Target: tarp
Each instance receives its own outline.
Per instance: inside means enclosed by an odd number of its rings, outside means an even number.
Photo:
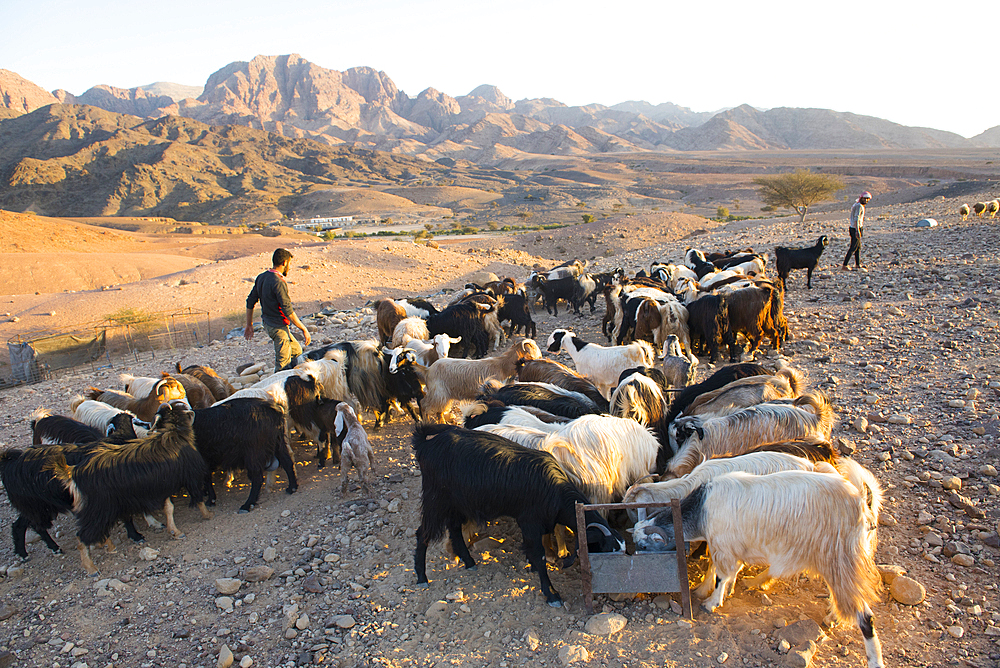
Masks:
[[[8,342],[12,372],[15,379],[24,382],[34,382],[40,380],[46,370],[61,369],[76,366],[96,360],[104,354],[106,342],[106,332],[102,330],[92,335],[63,334],[40,338],[27,342]]]

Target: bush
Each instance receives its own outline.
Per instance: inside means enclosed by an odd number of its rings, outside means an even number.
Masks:
[[[721,206],[717,208],[717,218],[721,220],[729,219],[730,212],[728,208]]]
[[[584,214],[583,213],[582,218],[584,224],[595,222],[595,218],[593,215],[589,214]]]

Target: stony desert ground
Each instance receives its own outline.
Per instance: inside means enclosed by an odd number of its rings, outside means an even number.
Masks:
[[[221,495],[212,521],[177,503],[182,540],[148,528],[144,547],[115,532],[116,554],[95,550],[100,576],[85,577],[76,555],[73,522],[60,517],[56,537],[68,554],[54,557],[38,540],[29,545],[30,561],[20,564],[8,539],[0,542],[0,665],[41,666],[345,666],[490,666],[581,665],[619,668],[665,666],[860,666],[865,659],[858,629],[821,627],[828,603],[823,585],[806,577],[778,582],[766,593],[737,584],[735,595],[714,615],[698,610],[693,623],[681,618],[670,595],[598,596],[595,617],[584,610],[578,566],[551,575],[567,606],[548,608],[524,559],[516,527],[505,521],[489,527],[489,536],[474,545],[479,571],[464,571],[440,549],[430,551],[430,589],[416,589],[412,563],[421,484],[410,450],[411,423],[397,416],[385,430],[370,433],[377,456],[376,494],[368,498],[356,485],[341,497],[339,471],[317,468],[310,446],[296,445],[301,489],[286,496],[282,475],[250,515],[235,514],[249,488],[241,477]],[[888,198],[869,207],[863,271],[838,270],[846,245],[846,212],[835,210],[806,219],[781,218],[714,225],[668,214],[631,217],[505,239],[444,244],[438,250],[392,240],[293,244],[292,294],[302,315],[326,309],[328,316],[314,319],[316,342],[367,337],[375,332],[364,303],[381,295],[431,295],[436,301],[484,270],[524,279],[531,267],[581,256],[600,269],[621,265],[632,272],[654,260],[679,258],[687,246],[714,249],[812,244],[821,233],[832,239],[809,291],[802,271],[791,275],[786,302],[793,338],[779,354],[834,399],[839,414],[833,437],[879,478],[887,495],[877,553],[888,580],[901,571],[926,589],[922,602],[899,586],[874,608],[887,666],[996,666],[1000,660],[1000,606],[997,575],[1000,481],[996,476],[1000,399],[999,222],[958,219],[956,197],[897,202]],[[190,239],[166,254],[192,258],[196,265],[101,291],[101,278],[36,294],[8,293],[0,336],[89,320],[128,306],[172,308],[179,304],[242,315],[244,294],[280,238],[197,243]],[[248,344],[237,338],[116,369],[80,368],[50,381],[0,390],[1,446],[30,444],[28,414],[40,405],[64,413],[72,396],[89,385],[118,386],[117,374],[154,375],[174,362],[207,364],[231,374],[240,362],[272,360],[269,341],[260,333]],[[556,327],[571,327],[586,339],[598,340],[602,306],[593,314],[536,315],[540,340]],[[115,254],[132,252],[141,237],[98,232],[123,245],[103,249],[103,239],[86,248],[115,267]],[[942,225],[920,230],[914,223],[929,215]],[[691,561],[692,586],[699,581],[703,562]],[[4,498],[0,515],[6,524],[14,518]],[[767,353],[763,363],[776,366],[780,355]],[[985,189],[964,201],[997,196]],[[21,251],[4,247],[5,261]],[[705,360],[698,379],[712,372]]]

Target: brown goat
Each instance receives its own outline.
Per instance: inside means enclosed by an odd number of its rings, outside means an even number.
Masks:
[[[406,311],[391,299],[386,298],[373,303],[376,315],[376,321],[379,335],[380,343],[385,344],[389,343],[393,337],[393,332],[398,323],[407,317]]]
[[[99,401],[130,412],[137,416],[141,420],[151,423],[161,404],[173,400],[186,398],[186,393],[182,383],[172,378],[164,378],[153,386],[147,395],[139,398],[127,393],[114,390],[102,390],[91,386],[84,394],[87,399]]]
[[[177,372],[191,376],[202,382],[210,391],[215,401],[220,401],[228,397],[236,391],[232,384],[226,379],[218,375],[217,371],[206,365],[190,365],[182,369],[180,363],[175,363]]]
[[[162,378],[172,378],[178,381],[184,388],[187,400],[190,406],[194,409],[199,409],[206,408],[212,405],[216,400],[209,387],[200,380],[194,376],[181,373],[171,374],[167,372],[162,372]]]
[[[538,382],[547,383],[585,395],[593,401],[602,409],[607,407],[607,400],[592,382],[566,366],[556,361],[545,359],[523,360],[518,362],[517,380],[521,382]]]
[[[759,347],[766,330],[769,334],[774,333],[774,327],[771,321],[771,305],[772,295],[776,288],[771,285],[761,285],[742,288],[726,292],[726,299],[728,307],[729,331],[734,343],[739,334],[743,334],[751,345],[747,354],[753,354]],[[739,361],[739,350],[736,345],[730,344],[730,361]]]

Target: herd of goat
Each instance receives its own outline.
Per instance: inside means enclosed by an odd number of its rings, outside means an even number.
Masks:
[[[7,449],[0,457],[0,476],[17,517],[12,529],[16,554],[26,559],[25,532],[30,526],[53,552],[61,549],[48,533],[59,513],[75,514],[81,559],[88,573],[96,572],[90,547],[109,543],[110,530],[121,520],[131,540],[142,540],[132,518],[163,510],[169,532],[178,537],[171,498],[183,490],[207,520],[215,500],[212,473],[244,471],[252,486],[241,513],[257,505],[266,472],[284,468],[290,494],[298,488],[291,435],[318,443],[317,465],[340,461],[343,494],[353,466],[366,493],[375,458],[359,416],[370,411],[377,429],[388,421],[392,405],[416,422],[411,444],[422,475],[422,509],[414,563],[418,585],[427,586],[426,549],[447,532],[454,552],[470,570],[476,566],[462,531],[501,517],[513,517],[521,530],[525,551],[549,605],[562,605],[548,577],[543,538],[560,526],[584,532],[590,551],[625,552],[627,534],[638,550],[675,550],[677,542],[669,510],[618,517],[587,511],[585,528],[577,527],[575,503],[651,503],[680,499],[685,541],[704,541],[712,563],[697,593],[709,611],[723,604],[744,564],[767,564],[756,584],[806,571],[824,577],[830,592],[830,620],[855,620],[863,634],[870,667],[883,665],[869,605],[878,600],[880,577],[874,561],[881,489],[873,474],[832,448],[833,408],[825,394],[807,388],[800,371],[784,365],[775,372],[740,359],[768,339],[776,350],[789,335],[782,303],[788,271],[805,268],[810,276],[827,242],[824,236],[812,248],[776,248],[777,279],[766,279],[767,256],[748,251],[707,255],[689,248],[682,264],[657,263],[633,278],[621,271],[588,274],[580,261],[532,274],[523,285],[508,277],[482,286],[470,284],[441,310],[423,299],[381,300],[374,305],[380,340],[344,341],[304,352],[294,366],[239,391],[207,366],[179,367],[156,378],[122,376],[124,390],[90,388],[71,402],[72,418],[38,410],[32,416],[33,447]],[[610,346],[587,342],[566,327],[553,330],[544,342],[548,352],[568,352],[575,369],[542,357],[531,315],[539,298],[551,313],[562,299],[576,312],[586,303],[593,313],[600,294],[608,307],[601,328]],[[695,384],[699,353],[717,359],[725,347],[732,362]],[[555,556],[573,562],[573,542],[557,544]],[[451,408],[462,401],[460,420]]]

